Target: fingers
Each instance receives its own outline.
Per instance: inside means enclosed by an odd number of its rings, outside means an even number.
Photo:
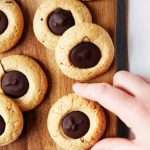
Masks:
[[[121,90],[111,86],[111,85],[103,83],[104,84],[81,84],[77,83],[79,84],[74,84],[73,88],[76,94],[80,95],[86,98],[97,101],[98,102],[104,107],[114,113],[130,127],[133,127],[137,125],[137,124],[141,124],[141,120],[138,116],[136,108],[135,110],[134,108],[136,107],[133,97],[126,93]],[[133,118],[135,119],[133,122]],[[139,118],[137,119],[136,119],[137,117]]]
[[[150,95],[149,93],[150,89],[150,85],[139,76],[132,74],[126,71],[121,71],[117,73],[116,73],[114,77],[113,84],[114,82],[114,86],[116,86],[125,90],[137,97],[143,97],[143,95],[147,96],[148,93]]]
[[[144,106],[140,101],[142,101],[139,99],[145,99],[150,96],[149,94],[150,86],[148,83],[138,76],[129,73],[124,71],[121,72],[117,73],[114,78],[114,85],[117,87],[114,87],[110,85],[105,83],[93,84],[75,84],[73,87],[75,93],[84,97],[98,102],[104,107],[117,115],[120,119],[126,123],[128,127],[132,128],[133,132],[138,134],[141,130],[141,123],[142,121],[144,126],[143,117],[144,119],[147,114],[147,112]],[[127,91],[132,94],[136,96],[134,97],[126,92],[124,92]],[[125,91],[121,90],[121,89],[125,89],[126,90]],[[119,87],[121,88],[116,88]],[[134,98],[137,97],[139,98]]]
[[[138,150],[136,146],[130,141],[125,139],[117,138],[107,138],[109,139],[105,139],[96,144],[91,150]]]

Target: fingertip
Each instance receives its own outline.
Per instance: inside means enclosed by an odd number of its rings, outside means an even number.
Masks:
[[[95,148],[95,146],[90,149],[92,150],[97,150],[99,149]]]
[[[76,88],[77,90],[80,85],[80,83],[74,83],[72,87],[73,91],[76,91]]]
[[[99,148],[101,147],[97,146],[99,144],[97,144],[95,145],[90,149],[93,150],[103,150]]]
[[[97,143],[93,146],[91,150],[104,150],[108,148],[107,146],[110,144],[107,142],[107,139],[103,139]]]
[[[119,71],[116,73],[115,74],[113,78],[113,83],[115,83],[123,77],[127,75],[128,74],[130,73],[127,71]]]
[[[97,144],[92,147],[91,150],[102,150],[99,146],[97,146]],[[104,149],[103,150],[104,150]]]
[[[77,83],[73,84],[72,88],[75,93],[76,93],[80,92],[83,87],[84,86],[86,86],[82,83]]]

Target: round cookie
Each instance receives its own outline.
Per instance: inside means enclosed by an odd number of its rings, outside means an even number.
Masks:
[[[0,95],[0,146],[8,145],[9,144],[16,140],[20,135],[22,131],[23,127],[23,116],[21,111],[18,107],[12,100],[5,96],[1,94]]]
[[[114,48],[113,43],[108,33],[101,27],[95,24],[89,23],[83,23],[75,26],[66,31],[60,39],[56,48],[55,54],[56,60],[57,63],[62,72],[67,76],[71,78],[76,80],[83,81],[88,80],[97,76],[100,75],[108,70],[114,58]]]
[[[12,98],[20,107],[23,111],[27,111],[32,109],[34,108],[42,102],[46,93],[48,85],[46,76],[42,69],[37,63],[37,62],[32,59],[29,57],[21,55],[11,55],[1,59],[0,79],[1,82],[0,87],[0,92]]]
[[[49,132],[51,136],[58,146],[66,150],[84,150],[88,149],[98,141],[102,136],[106,128],[106,122],[105,115],[102,108],[101,109],[100,105],[92,101],[87,100],[81,97],[74,94],[70,94],[68,95],[63,97],[58,100],[52,107],[49,112],[47,125],[48,127]]]
[[[24,26],[24,22],[23,15],[20,8],[17,3],[13,0],[0,0],[0,53],[1,53],[10,49],[16,44],[21,37],[23,30]]]
[[[45,2],[41,4],[37,10],[35,15],[33,24],[34,32],[37,38],[43,45],[49,49],[50,49],[54,50],[56,46],[58,41],[61,36],[67,29],[76,24],[76,25],[81,23],[84,22],[91,22],[92,20],[91,14],[90,13],[86,6],[81,2],[77,0],[67,0],[67,3],[66,0],[46,0]]]

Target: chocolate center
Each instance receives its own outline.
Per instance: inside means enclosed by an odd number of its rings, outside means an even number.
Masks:
[[[70,61],[75,67],[82,68],[90,68],[96,66],[99,61],[101,57],[101,53],[99,48],[94,44],[90,42],[81,42],[72,49],[69,56]]]
[[[62,127],[65,134],[69,137],[74,138],[72,139],[77,139],[83,137],[88,131],[90,126],[90,122],[88,117],[83,113],[79,111],[74,111],[70,113],[65,116],[62,121]]]
[[[2,116],[0,114],[0,136],[4,133],[5,129],[5,122]]]
[[[13,98],[17,98],[23,96],[27,91],[29,87],[29,83],[25,75],[22,73],[18,71],[10,71],[6,73],[5,73],[2,79],[1,85],[2,83],[2,88],[4,92],[7,96],[9,96]]]
[[[8,24],[8,20],[6,15],[0,10],[0,34],[2,34],[7,28]]]
[[[49,29],[55,34],[57,35],[61,35],[69,28],[74,25],[75,25],[75,22],[71,12],[60,8],[58,8],[55,10],[49,15],[48,20],[47,19]]]

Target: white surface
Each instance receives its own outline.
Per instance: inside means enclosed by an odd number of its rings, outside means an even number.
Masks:
[[[150,77],[150,0],[129,0],[129,30],[128,37],[129,57],[129,61],[130,71],[136,73],[149,77]]]

